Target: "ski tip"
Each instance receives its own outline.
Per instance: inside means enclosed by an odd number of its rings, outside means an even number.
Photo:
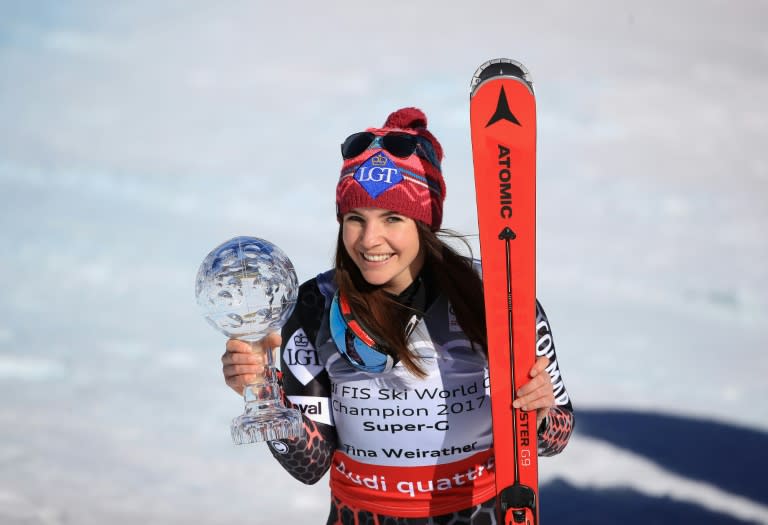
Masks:
[[[511,77],[523,80],[533,94],[533,83],[529,72],[523,64],[515,60],[504,58],[497,58],[485,62],[476,70],[472,78],[470,86],[470,97],[472,97],[482,83],[492,78],[505,77]]]

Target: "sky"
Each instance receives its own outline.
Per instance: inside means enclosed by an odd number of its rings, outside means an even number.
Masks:
[[[552,322],[559,362],[577,414],[577,433],[562,456],[541,461],[544,507],[553,522],[582,523],[573,516],[555,514],[570,503],[592,497],[615,522],[636,523],[618,507],[656,506],[673,522],[768,523],[768,502],[762,477],[748,473],[742,486],[726,476],[729,464],[765,466],[763,446],[768,444],[768,356],[768,271],[768,152],[768,4],[762,1],[475,2],[470,5],[429,0],[372,5],[348,2],[136,2],[111,6],[96,1],[0,3],[0,237],[6,246],[0,259],[0,519],[5,523],[218,523],[257,514],[267,523],[326,514],[327,481],[305,488],[282,471],[262,446],[236,447],[229,442],[228,421],[242,410],[242,401],[223,384],[219,361],[225,341],[203,321],[194,301],[194,276],[207,251],[235,235],[254,235],[275,242],[291,257],[302,282],[330,267],[335,239],[334,190],[340,164],[338,144],[350,133],[381,124],[390,112],[404,105],[422,107],[447,154],[443,166],[447,186],[444,225],[471,236],[476,234],[468,104],[470,78],[481,62],[502,56],[522,61],[530,69],[538,99],[538,294]],[[673,456],[663,460],[651,443],[652,428],[667,429]],[[736,460],[711,461],[722,449],[706,447],[730,435]]]

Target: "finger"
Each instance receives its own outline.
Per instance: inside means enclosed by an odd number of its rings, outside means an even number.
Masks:
[[[246,364],[238,365],[233,364],[222,366],[221,370],[225,378],[243,376],[259,376],[263,377],[266,367],[262,364]]]
[[[524,396],[518,397],[513,403],[513,407],[522,409],[526,411],[554,406],[555,401],[553,392],[549,389],[539,389]]]
[[[225,378],[246,375],[252,376],[257,375],[264,375],[264,365],[225,365],[223,368],[223,374]]]
[[[268,348],[276,348],[280,346],[282,339],[279,333],[275,332],[271,332],[259,341],[251,342],[235,339],[228,339],[226,346],[226,351],[233,353],[263,353]]]
[[[526,411],[536,410],[544,408],[551,408],[555,401],[547,396],[540,396],[542,397],[535,398],[529,397],[516,399],[513,403],[513,407]]]
[[[226,353],[252,353],[252,347],[251,343],[244,341],[236,339],[229,339],[226,344]]]
[[[235,353],[225,352],[221,357],[221,361],[224,366],[231,365],[261,365],[265,363],[265,358],[263,354]]]
[[[531,369],[529,374],[531,378],[536,377],[542,374],[546,369],[549,365],[549,359],[545,356],[540,356],[536,361]]]
[[[228,352],[222,355],[222,363],[225,365],[254,365],[263,366],[266,362],[266,356],[262,353],[230,353]]]
[[[552,388],[551,377],[547,374],[542,374],[533,378],[527,383],[517,390],[516,395],[519,396],[524,396],[538,389],[542,389],[546,388],[550,389]]]
[[[518,391],[516,395],[516,401],[519,401],[518,405],[527,404],[532,400],[535,400],[544,397],[550,398],[554,401],[554,392],[552,387],[551,380],[548,375],[540,376],[532,380]]]
[[[238,374],[234,375],[230,375],[225,377],[225,383],[230,386],[235,386],[244,387],[245,385],[252,384],[258,381],[263,376],[258,374]]]

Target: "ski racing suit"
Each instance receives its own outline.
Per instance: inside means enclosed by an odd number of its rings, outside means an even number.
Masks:
[[[331,510],[326,524],[380,524],[425,525],[443,523],[462,525],[496,524],[493,445],[487,358],[470,343],[456,320],[447,298],[425,280],[418,279],[414,307],[426,312],[408,338],[409,347],[418,357],[425,378],[416,377],[399,364],[387,372],[374,374],[355,369],[338,352],[329,332],[329,308],[335,288],[332,269],[301,285],[296,308],[282,331],[281,364],[283,389],[288,403],[303,413],[305,436],[297,439],[268,442],[274,456],[292,476],[309,485],[316,482],[330,470]],[[543,309],[537,301],[537,355],[548,357],[556,403],[538,429],[539,456],[557,455],[567,444],[574,426],[573,408],[560,374],[549,324]]]

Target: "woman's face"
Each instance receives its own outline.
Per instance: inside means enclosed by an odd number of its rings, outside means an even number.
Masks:
[[[367,282],[373,285],[379,285],[392,294],[398,294],[405,290],[414,280],[423,266],[424,257],[421,252],[417,227],[414,220],[392,211],[376,208],[356,208],[345,214],[342,219],[342,235],[345,248]]]

